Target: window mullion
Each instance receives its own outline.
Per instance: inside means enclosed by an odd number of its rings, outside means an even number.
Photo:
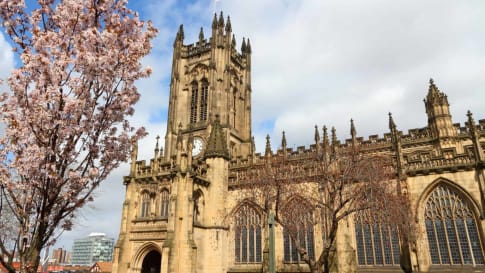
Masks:
[[[468,223],[465,217],[464,221],[463,219],[465,232],[467,238],[468,246],[472,260],[472,264],[474,265],[476,264],[474,255],[471,241],[468,230]]]

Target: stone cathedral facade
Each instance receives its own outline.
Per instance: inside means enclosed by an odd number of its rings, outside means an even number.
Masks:
[[[286,147],[284,137],[279,151],[272,151],[268,142],[264,156],[255,152],[251,131],[251,43],[243,39],[240,51],[236,49],[229,16],[225,21],[222,15],[213,19],[211,38],[205,39],[202,28],[197,42],[185,46],[183,27],[179,29],[174,44],[167,128],[163,150],[157,137],[153,158],[147,161],[137,158],[137,144],[133,148],[130,172],[124,179],[126,193],[123,205],[119,240],[115,247],[113,273],[192,273],[267,272],[264,252],[267,247],[265,237],[268,227],[267,216],[254,204],[238,202],[237,173],[247,169],[273,154],[287,153],[288,158],[303,160],[317,150],[320,145],[346,146],[353,141],[366,150],[387,154],[393,157],[409,198],[417,230],[410,243],[412,268],[416,272],[437,272],[441,271],[480,272],[484,271],[485,186],[484,175],[485,119],[475,122],[470,112],[462,125],[453,122],[447,97],[431,79],[428,91],[423,93],[428,123],[426,127],[400,132],[389,115],[389,132],[380,137],[374,135],[365,139],[357,137],[352,123],[351,139],[341,142],[336,139],[334,130],[330,142],[325,130],[321,142],[319,131],[315,131],[315,144],[294,150]],[[340,229],[337,246],[339,272],[373,272],[379,270],[387,272],[399,272],[399,239],[390,227],[362,222],[358,217],[351,217]],[[276,272],[304,272],[308,269],[300,260],[282,230],[277,227],[275,235]],[[317,226],[305,229],[305,244],[310,255],[317,255],[322,248],[321,232]]]

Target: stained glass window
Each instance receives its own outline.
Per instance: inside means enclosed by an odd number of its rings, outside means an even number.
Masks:
[[[298,246],[306,250],[307,255],[313,260],[315,256],[314,251],[314,239],[313,218],[311,209],[301,204],[302,200],[298,200],[294,199],[285,209],[290,212],[292,220],[287,221],[287,227],[283,229],[284,245],[284,261],[288,263],[296,263],[301,262],[301,258],[297,250]]]
[[[190,117],[190,123],[196,123],[197,121],[198,100],[198,84],[197,82],[193,82],[192,85],[191,95],[191,99],[190,110],[191,108]]]
[[[140,217],[147,217],[149,216],[150,204],[150,196],[148,192],[143,192],[141,198],[141,206]]]
[[[359,265],[399,265],[400,256],[400,245],[397,231],[395,228],[388,224],[371,221],[367,219],[364,219],[363,215],[358,215],[356,218],[355,225],[357,260]]]
[[[204,121],[207,120],[207,115],[208,95],[208,82],[204,79],[202,82],[201,94],[200,97],[200,121]]]
[[[162,190],[161,195],[161,209],[160,213],[161,217],[168,217],[169,205],[169,194],[168,190],[164,189],[166,190]]]
[[[261,263],[262,259],[262,249],[261,236],[262,224],[261,217],[255,209],[248,205],[243,205],[238,210],[235,216],[235,225],[234,229],[235,239],[235,263]]]
[[[451,188],[445,185],[439,185],[431,193],[427,200],[425,210],[425,220],[426,232],[428,239],[431,260],[433,264],[459,265],[468,264],[484,264],[482,244],[477,231],[477,227],[474,214],[460,194]]]

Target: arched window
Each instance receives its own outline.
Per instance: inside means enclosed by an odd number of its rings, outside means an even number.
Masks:
[[[197,121],[198,100],[198,84],[195,80],[192,84],[191,97],[191,101],[190,108],[191,106],[190,119],[190,123],[196,123]]]
[[[204,204],[203,195],[202,191],[198,190],[193,193],[194,208],[193,209],[193,222],[196,223],[200,223],[202,219],[201,218],[203,212],[203,208]]]
[[[237,90],[235,90],[233,94],[233,126],[236,127],[236,123],[237,109]]]
[[[148,192],[144,191],[141,196],[141,206],[140,217],[147,217],[149,216],[150,208],[150,196]]]
[[[204,121],[207,120],[207,115],[208,95],[208,89],[209,85],[206,79],[203,79],[202,81],[200,99],[200,121]]]
[[[480,237],[477,230],[476,218],[469,206],[458,192],[445,185],[439,185],[431,193],[427,200],[425,210],[425,222],[432,264],[462,265],[465,264],[484,264],[482,245]]]
[[[262,224],[261,217],[254,208],[246,204],[239,208],[235,216],[235,226],[234,230],[235,238],[235,263],[261,263],[262,259],[262,254],[261,236]]]
[[[312,259],[314,259],[314,240],[313,217],[312,209],[303,200],[293,199],[290,203],[285,206],[283,215],[285,224],[283,231],[284,243],[284,261],[290,263],[297,263],[301,261],[300,257],[297,250],[298,247],[305,249],[308,255]]]
[[[160,196],[161,206],[160,216],[164,218],[166,218],[168,217],[169,207],[169,191],[165,189],[162,191]]]
[[[400,261],[400,244],[397,230],[395,227],[388,224],[376,222],[371,220],[363,214],[356,215],[355,228],[357,252],[358,265],[399,265]]]

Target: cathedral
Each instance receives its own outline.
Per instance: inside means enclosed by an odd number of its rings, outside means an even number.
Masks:
[[[133,145],[130,172],[123,180],[126,190],[122,211],[120,234],[114,250],[113,273],[193,273],[268,272],[266,251],[269,247],[267,237],[270,220],[256,205],[239,201],[240,189],[236,186],[241,173],[273,154],[284,154],[289,158],[304,159],[317,151],[328,138],[325,131],[322,138],[316,128],[314,144],[296,149],[287,148],[283,137],[281,149],[272,152],[269,140],[264,154],[256,153],[251,131],[251,45],[249,39],[243,40],[240,50],[237,49],[229,17],[225,18],[221,15],[213,19],[211,37],[206,39],[202,30],[196,43],[184,44],[183,26],[178,31],[174,43],[167,127],[163,149],[157,136],[153,157],[149,160],[138,159],[137,144]],[[404,185],[416,230],[409,242],[409,260],[413,272],[484,272],[485,198],[484,150],[485,146],[485,119],[475,122],[470,111],[463,125],[453,122],[447,97],[431,79],[427,93],[423,92],[428,124],[422,128],[399,131],[389,114],[389,132],[380,137],[376,135],[365,138],[355,136],[355,130],[351,130],[352,138],[341,143],[332,137],[331,146],[345,146],[351,140],[366,150],[389,154],[395,162]],[[403,242],[389,229],[376,225],[362,223],[351,217],[339,230],[336,249],[338,260],[334,270],[338,272],[400,272],[400,246]],[[292,244],[276,224],[273,245],[276,272],[308,272],[308,268],[294,253]],[[313,256],[322,250],[321,233],[316,226],[305,229],[305,247]]]

